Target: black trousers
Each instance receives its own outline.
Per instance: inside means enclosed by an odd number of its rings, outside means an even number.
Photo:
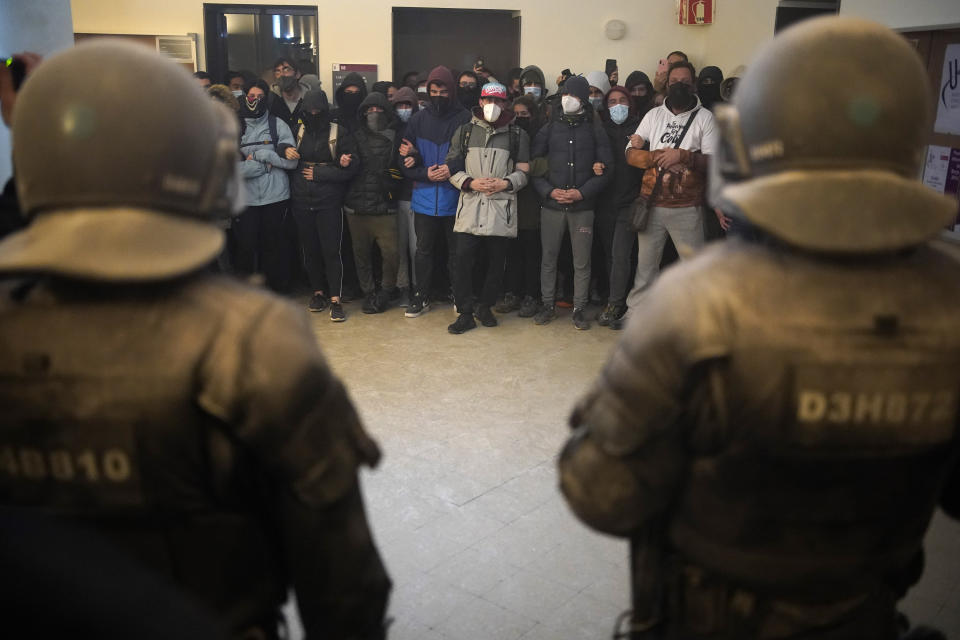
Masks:
[[[342,295],[343,281],[343,267],[341,253],[343,233],[343,214],[341,207],[318,207],[300,208],[295,202],[293,212],[294,218],[297,224],[304,264],[313,291],[324,291],[329,297],[338,297]]]
[[[284,200],[279,202],[256,206],[250,206],[237,218],[233,222],[231,229],[235,240],[236,256],[235,270],[242,275],[263,274],[270,289],[279,292],[286,292],[290,286],[291,274],[287,236],[284,224],[284,219],[289,209],[289,200]]]
[[[447,248],[447,267],[451,283],[455,283],[456,240],[453,231],[455,216],[435,216],[415,213],[414,220],[417,239],[415,262],[417,290],[422,297],[429,296],[433,279],[434,255],[441,233],[446,236]]]
[[[490,307],[495,303],[502,289],[504,274],[508,238],[496,236],[479,236],[462,233],[456,233],[456,276],[454,282],[455,298],[459,313],[472,313],[474,308],[473,301],[473,271],[480,249],[486,250],[487,264],[483,287],[478,301],[481,306]]]
[[[505,282],[505,291],[512,293],[522,298],[528,296],[536,300],[540,299],[541,238],[539,229],[519,229],[517,239],[508,239],[506,257]]]

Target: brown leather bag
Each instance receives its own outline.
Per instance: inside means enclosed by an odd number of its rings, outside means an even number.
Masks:
[[[632,228],[639,233],[645,231],[649,220],[649,214],[651,206],[661,190],[665,173],[655,165],[647,169],[647,173],[653,170],[656,174],[655,182],[649,194],[644,198],[643,193],[643,187],[647,182],[647,174],[645,174],[641,187],[641,192],[634,201],[632,213]],[[687,121],[673,148],[679,148],[700,108],[692,112]]]

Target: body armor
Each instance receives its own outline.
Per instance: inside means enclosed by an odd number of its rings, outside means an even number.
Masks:
[[[807,21],[777,37],[745,74],[729,110],[717,109],[725,137],[715,174],[721,176],[719,206],[754,225],[752,239],[731,239],[668,271],[650,290],[598,380],[570,418],[575,433],[560,456],[561,488],[577,516],[600,531],[633,538],[635,567],[653,568],[659,575],[635,576],[633,629],[656,629],[673,638],[897,638],[895,604],[922,571],[922,539],[945,486],[956,488],[960,378],[960,264],[954,250],[932,239],[956,207],[915,180],[929,121],[929,90],[922,67],[901,37],[880,26],[858,20],[833,18]],[[789,86],[815,94],[781,109]]]
[[[87,524],[220,614],[234,633],[259,626],[268,631],[291,584],[297,589],[309,630],[312,607],[332,634],[351,615],[344,597],[366,601],[366,622],[377,627],[389,584],[358,507],[357,468],[377,461],[377,448],[366,436],[342,385],[331,375],[299,310],[221,276],[199,276],[149,287],[130,288],[44,280],[6,291],[0,306],[0,405],[0,503],[40,509]],[[346,568],[330,557],[340,554],[353,564]]]

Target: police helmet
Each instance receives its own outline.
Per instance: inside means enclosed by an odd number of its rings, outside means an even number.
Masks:
[[[214,260],[224,245],[223,232],[213,222],[239,210],[240,186],[237,179],[238,133],[236,116],[212,101],[184,68],[141,46],[119,40],[83,44],[45,60],[24,84],[13,113],[14,170],[22,212],[33,220],[27,228],[0,243],[0,272],[39,272],[98,281],[139,281],[171,279],[197,269]],[[144,89],[143,82],[151,82],[150,92]]]
[[[932,237],[955,217],[956,202],[927,188],[918,180],[932,118],[931,90],[920,58],[903,37],[877,23],[848,17],[829,17],[809,20],[784,31],[759,53],[738,84],[731,104],[716,108],[722,135],[721,149],[713,168],[712,203],[790,244],[814,251],[848,253],[882,252],[917,245]]]

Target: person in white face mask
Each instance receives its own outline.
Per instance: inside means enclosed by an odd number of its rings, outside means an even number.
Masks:
[[[547,157],[548,170],[545,175],[534,177],[532,182],[542,200],[541,221],[542,260],[541,269],[542,308],[534,317],[535,324],[544,325],[556,318],[555,303],[558,258],[565,230],[569,231],[573,253],[574,271],[574,299],[573,324],[578,329],[590,329],[590,323],[585,313],[589,295],[595,200],[609,181],[613,160],[609,140],[589,101],[589,84],[585,78],[576,75],[564,82],[560,103],[562,112],[538,132],[531,151],[534,158]]]
[[[517,237],[517,216],[516,193],[527,184],[529,167],[529,138],[526,132],[513,122],[515,113],[507,105],[508,96],[506,87],[499,83],[487,83],[482,89],[478,105],[473,108],[471,121],[459,127],[454,134],[445,162],[453,172],[449,182],[460,190],[454,232],[457,248],[455,264],[454,294],[459,316],[447,329],[451,334],[460,334],[476,327],[474,313],[484,326],[492,327],[498,324],[491,310],[501,292],[508,239]],[[487,273],[476,307],[473,301],[472,275],[480,247],[485,248],[488,259]]]

